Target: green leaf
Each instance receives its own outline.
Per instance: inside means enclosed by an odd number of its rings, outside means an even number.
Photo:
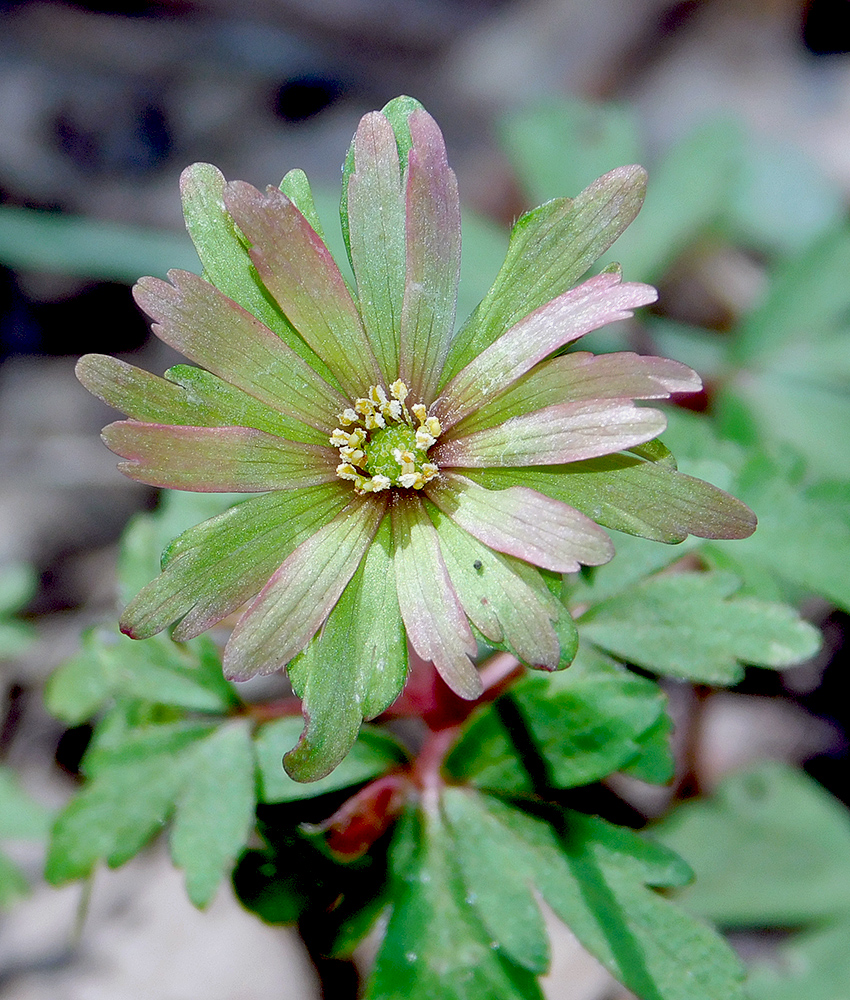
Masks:
[[[220,657],[213,642],[205,637],[180,645],[161,635],[139,643],[111,630],[101,628],[88,632],[83,639],[83,650],[60,667],[49,679],[44,695],[49,712],[73,726],[90,719],[107,700],[118,697],[141,699],[149,702],[182,707],[186,710],[209,713],[225,713],[239,702],[234,690],[223,678]]]
[[[39,839],[46,835],[49,830],[51,815],[49,810],[31,797],[22,789],[13,774],[4,767],[0,767],[0,838],[17,839]]]
[[[393,544],[390,519],[384,518],[351,580],[319,633],[303,653],[290,663],[288,670],[294,691],[302,698],[305,721],[304,732],[297,746],[286,755],[285,765],[290,776],[300,781],[313,781],[327,775],[347,754],[354,742],[363,719],[373,718],[389,706],[401,691],[407,672],[407,646],[399,609],[393,573]]]
[[[789,607],[733,596],[740,584],[734,576],[718,573],[675,573],[658,576],[589,609],[578,621],[580,635],[612,654],[655,672],[711,684],[733,684],[743,676],[742,662],[771,667],[787,666],[813,656],[820,644],[820,633],[803,620]]]
[[[176,865],[184,869],[189,897],[196,906],[203,907],[209,903],[240,850],[244,847],[253,826],[255,797],[254,761],[248,722],[239,721],[219,727],[213,734],[196,744],[182,764],[185,781],[177,799],[176,813],[170,839],[171,855]]]
[[[847,985],[850,980],[850,954],[846,945],[850,937],[850,921],[845,918],[818,927],[808,932],[795,936],[785,945],[780,948],[774,961],[769,965],[758,963],[751,969],[747,984],[747,996],[753,1000],[843,1000],[847,995]]]
[[[850,298],[846,278],[850,265],[850,229],[845,225],[821,237],[800,254],[783,261],[772,276],[767,292],[762,301],[747,317],[738,329],[732,342],[733,360],[741,367],[757,359],[763,360],[785,345],[800,346],[819,341],[826,335],[845,330]]]
[[[468,790],[448,788],[443,795],[443,809],[451,833],[465,900],[491,937],[513,961],[541,970],[545,953],[542,922],[530,920],[528,915],[537,905],[534,889],[570,928],[582,944],[642,1000],[741,1000],[742,968],[732,952],[719,936],[647,887],[681,885],[691,872],[677,856],[629,831],[577,813],[547,813],[548,819],[528,815],[495,799]]]
[[[578,100],[553,100],[505,117],[500,128],[501,138],[533,205],[581,190],[603,174],[622,165],[641,161],[642,151],[636,119],[632,109],[623,104],[594,104]]]
[[[0,910],[7,908],[13,903],[28,893],[30,887],[22,871],[8,858],[0,851]]]
[[[716,225],[725,212],[740,167],[743,130],[735,121],[718,119],[696,128],[679,141],[653,168],[645,205],[639,217],[618,242],[615,254],[629,280],[658,282],[681,253]]]
[[[616,553],[615,558],[605,565],[585,568],[568,586],[568,604],[574,608],[596,604],[620,593],[649,576],[681,560],[689,553],[706,544],[702,539],[690,536],[682,542],[674,545],[659,545],[655,542],[641,537],[617,533],[613,537]]]
[[[19,563],[6,563],[0,571],[0,615],[16,612],[29,602],[36,592],[38,581],[34,570],[30,565]]]
[[[727,543],[711,544],[741,563],[755,563],[813,593],[819,594],[850,611],[850,518],[846,502],[837,503],[823,496],[823,487],[817,483],[807,486],[798,470],[784,468],[771,458],[759,455],[746,464],[736,484],[736,491],[759,513],[759,528],[752,537],[731,545]]]
[[[289,802],[311,798],[367,781],[395,768],[406,760],[406,755],[395,740],[380,730],[363,727],[348,754],[335,769],[324,777],[308,783],[294,780],[283,769],[282,758],[295,744],[304,725],[299,718],[289,717],[279,719],[261,726],[257,731],[254,742],[259,775],[261,801],[267,803]]]
[[[103,219],[96,219],[0,205],[0,261],[11,268],[60,273],[131,284],[141,275],[165,276],[168,269],[173,267],[196,272],[200,271],[198,259],[185,235],[166,231],[123,225]]]
[[[174,726],[151,726],[131,743],[121,743],[118,749],[101,749],[99,754],[88,753],[84,764],[91,778],[59,815],[54,826],[46,863],[46,879],[56,885],[90,875],[96,863],[104,859],[112,867],[118,867],[134,855],[161,827],[172,810],[174,801],[184,776],[185,747],[209,734],[210,727],[178,725]]]
[[[846,912],[850,898],[850,813],[803,772],[772,762],[726,777],[712,799],[685,803],[653,829],[653,835],[686,859],[696,872],[696,881],[678,897],[687,908],[725,926],[792,926]]]
[[[412,812],[399,823],[391,852],[391,894],[394,904],[365,994],[365,1000],[477,1000],[493,997],[502,1000],[543,1000],[533,975],[512,962],[501,945],[495,944],[475,913],[454,864],[457,848],[455,839],[437,812],[427,811],[420,820]]]
[[[636,763],[644,753],[643,740],[651,737],[664,716],[665,699],[657,685],[628,671],[590,648],[582,648],[569,670],[555,676],[528,676],[513,687],[509,695],[475,714],[445,763],[452,776],[492,790],[514,793],[534,791],[534,785],[524,763],[530,753],[537,753],[544,762],[549,787],[569,788],[587,784]],[[515,712],[505,711],[508,698],[515,707]]]

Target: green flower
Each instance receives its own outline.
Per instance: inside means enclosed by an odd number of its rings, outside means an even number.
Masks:
[[[127,476],[164,488],[261,494],[184,533],[165,551],[162,573],[124,611],[122,629],[142,639],[176,622],[175,639],[195,637],[250,601],[224,649],[224,672],[235,681],[287,667],[307,720],[304,737],[286,764],[298,777],[318,777],[345,755],[363,718],[374,718],[396,699],[407,673],[407,641],[463,699],[480,695],[476,638],[511,651],[526,665],[554,670],[568,664],[576,648],[573,624],[550,587],[552,576],[610,560],[614,548],[601,524],[673,542],[688,534],[741,538],[754,529],[751,511],[714,487],[678,474],[662,446],[650,443],[666,426],[661,412],[634,403],[701,387],[693,371],[667,359],[561,351],[581,336],[655,300],[655,290],[608,270],[568,290],[634,218],[642,201],[646,175],[638,166],[609,172],[574,200],[558,199],[522,217],[515,226],[505,264],[486,298],[456,335],[455,310],[461,244],[457,186],[437,123],[414,101],[401,97],[361,120],[346,163],[341,215],[357,289],[351,291],[325,244],[305,176],[298,170],[265,192],[224,178],[214,167],[196,163],[181,178],[187,224],[204,266],[204,277],[172,270],[168,282],[146,277],[135,288],[136,301],[154,319],[154,332],[199,367],[177,365],[162,379],[105,356],[86,356],[77,367],[83,385],[131,418],[106,427],[103,438]]]

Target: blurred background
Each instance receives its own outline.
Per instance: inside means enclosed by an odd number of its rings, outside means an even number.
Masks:
[[[572,195],[608,168],[639,160],[651,170],[646,216],[619,253],[627,278],[659,283],[662,301],[653,316],[600,344],[669,354],[700,369],[709,388],[694,405],[739,445],[804,456],[809,481],[830,483],[833,513],[850,476],[850,269],[850,2],[839,0],[260,0],[237,5],[220,0],[78,4],[6,1],[0,7],[0,615],[0,758],[47,808],[64,802],[88,734],[64,729],[41,706],[40,690],[51,671],[76,651],[81,628],[114,614],[116,542],[130,514],[156,504],[154,492],[120,477],[97,434],[113,414],[74,382],[73,363],[82,352],[118,353],[159,374],[174,358],[153,342],[129,292],[136,276],[199,265],[182,225],[177,181],[183,166],[202,159],[256,185],[276,184],[292,166],[307,170],[329,230],[344,156],[359,117],[403,92],[419,98],[442,126],[467,211],[462,315],[476,303],[499,267],[510,224],[524,209],[556,195]],[[82,945],[73,936],[81,889],[36,889],[29,899],[0,918],[0,998],[238,998],[315,996],[313,973],[296,937],[262,926],[221,897],[204,916],[193,911],[167,861],[155,850],[96,884]],[[807,615],[824,629],[825,647],[815,662],[709,698],[696,745],[696,778],[707,791],[733,766],[765,756],[800,764],[847,802],[846,711],[839,696],[848,592],[846,578],[824,589],[794,581]],[[613,987],[563,932],[549,995],[591,1000],[614,996]],[[37,882],[39,845],[15,857]],[[817,556],[800,549],[793,558],[818,577]],[[818,344],[800,341],[813,310]],[[639,804],[650,817],[659,807],[649,800]]]

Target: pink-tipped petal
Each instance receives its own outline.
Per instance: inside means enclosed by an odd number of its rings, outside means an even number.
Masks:
[[[429,404],[433,400],[454,329],[457,289],[460,269],[461,233],[460,209],[456,177],[449,167],[442,134],[434,119],[423,110],[416,110],[409,117],[412,147],[409,153],[406,180],[406,283],[401,326],[400,373],[415,399]]]
[[[520,560],[495,552],[458,526],[451,517],[445,516],[431,507],[429,513],[438,533],[442,552],[454,588],[468,618],[485,638],[498,643],[505,642],[524,663],[551,671],[558,667],[561,656],[560,643],[551,622],[559,617],[561,609],[559,603],[535,569]]]
[[[459,467],[480,468],[506,466],[545,465],[567,463],[609,454],[649,441],[663,432],[667,420],[660,411],[635,406],[631,401],[611,400],[561,404],[512,418],[498,425],[455,439],[444,439],[428,454],[440,467]]]
[[[400,497],[393,503],[392,516],[395,551],[394,564],[400,609],[410,643],[423,660],[432,661],[445,682],[462,698],[473,699],[483,693],[480,677],[470,658],[476,654],[477,646],[449,577],[440,549],[439,539],[419,500]]]
[[[118,421],[104,428],[102,436],[108,448],[127,461],[119,463],[118,469],[130,478],[158,487],[204,492],[263,492],[269,490],[293,489],[335,481],[337,454],[332,448],[289,441],[256,429],[240,427],[198,427],[142,423],[135,421]]]
[[[225,675],[232,680],[246,680],[259,674],[267,674],[282,668],[303,649],[325,620],[353,575],[373,538],[386,509],[386,502],[374,496],[363,499],[355,499],[348,507],[299,546],[287,557],[237,624],[225,648],[223,664]]]
[[[592,278],[534,311],[512,327],[472,361],[450,381],[442,392],[437,413],[445,431],[467,415],[490,401],[494,394],[505,389],[553,352],[589,332],[607,324],[630,317],[634,308],[656,301],[657,293],[653,287],[638,283],[622,283],[619,274],[604,273]]]
[[[381,112],[372,112],[361,119],[354,140],[354,171],[349,180],[347,203],[352,264],[357,283],[359,301],[365,329],[388,385],[398,377],[399,334],[405,283],[405,200],[396,138],[389,120]]]
[[[664,358],[639,356],[628,351],[595,356],[588,352],[573,352],[542,363],[491,402],[467,417],[453,428],[453,434],[459,437],[503,422],[515,416],[561,403],[613,399],[646,399],[667,398],[673,393],[697,392],[703,386],[699,376],[684,364]]]
[[[502,490],[489,490],[458,474],[445,473],[427,487],[427,495],[439,508],[473,536],[491,548],[517,557],[535,565],[557,572],[576,572],[582,565],[600,565],[611,559],[615,551],[607,533],[588,517],[566,504],[524,487],[513,487]]]
[[[235,181],[225,187],[225,204],[239,227],[251,242],[251,257],[264,284],[298,332],[328,366],[343,388],[353,398],[363,394],[365,387],[380,382],[380,371],[350,292],[329,250],[294,204],[281,191],[270,187],[265,194],[245,182]]]
[[[325,431],[334,425],[337,415],[347,404],[343,396],[315,373],[311,367],[258,320],[203,279],[188,272],[172,270],[169,274],[171,284],[156,278],[142,278],[133,289],[137,304],[155,321],[154,331],[159,338],[194,362],[274,409]]]
[[[205,413],[206,408],[191,401],[181,386],[112,357],[98,354],[89,354],[80,358],[75,368],[76,376],[85,388],[104,402],[137,420],[174,424],[214,425],[220,422],[211,414]]]

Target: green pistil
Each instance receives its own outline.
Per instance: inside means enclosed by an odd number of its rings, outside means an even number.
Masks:
[[[382,475],[390,479],[393,484],[398,484],[402,471],[401,464],[393,452],[408,452],[413,453],[416,471],[422,472],[422,463],[427,461],[427,455],[417,447],[414,428],[406,424],[395,424],[370,432],[370,437],[364,448],[366,455],[366,470],[371,476]]]

